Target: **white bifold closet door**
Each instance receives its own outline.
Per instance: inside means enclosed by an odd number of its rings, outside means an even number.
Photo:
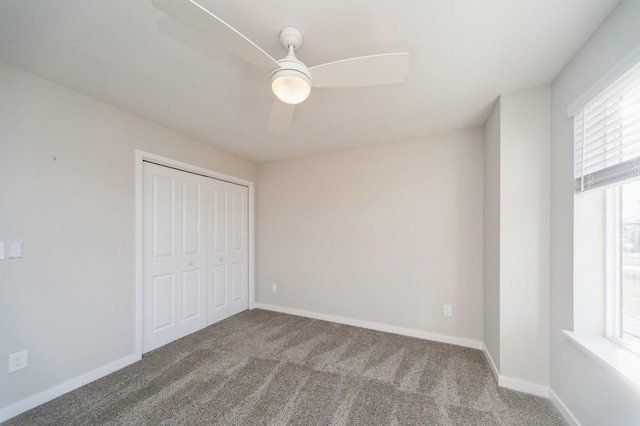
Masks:
[[[248,219],[248,189],[242,186],[145,162],[144,166],[143,211],[144,228],[143,233],[143,352],[147,352],[248,308],[248,256],[247,241]]]
[[[212,209],[209,215],[209,220],[208,281],[208,323],[212,324],[220,320],[248,309],[248,188],[246,187],[218,180],[212,180],[211,195]]]

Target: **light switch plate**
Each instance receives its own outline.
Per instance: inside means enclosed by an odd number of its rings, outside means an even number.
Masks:
[[[9,259],[13,259],[22,258],[23,256],[23,243],[21,242],[7,242],[6,247],[6,258]]]

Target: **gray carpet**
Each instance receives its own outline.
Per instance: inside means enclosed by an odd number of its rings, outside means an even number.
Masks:
[[[242,313],[149,353],[139,362],[7,421],[5,425],[157,425],[162,424],[283,425],[565,425],[563,418],[548,400],[497,387],[483,353],[477,350],[260,310]]]

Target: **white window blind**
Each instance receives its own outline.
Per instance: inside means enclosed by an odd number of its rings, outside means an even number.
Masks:
[[[575,170],[575,190],[579,192],[619,182],[640,176],[640,62],[638,62],[582,108],[578,110],[574,116]]]

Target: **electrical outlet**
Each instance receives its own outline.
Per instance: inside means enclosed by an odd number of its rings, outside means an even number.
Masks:
[[[452,315],[452,306],[450,305],[444,305],[444,309],[443,314],[445,316],[451,317]]]
[[[9,373],[11,373],[28,367],[28,351],[24,351],[20,352],[9,355]]]
[[[273,283],[271,287],[272,292],[276,292],[278,291],[277,288],[277,284]]]

